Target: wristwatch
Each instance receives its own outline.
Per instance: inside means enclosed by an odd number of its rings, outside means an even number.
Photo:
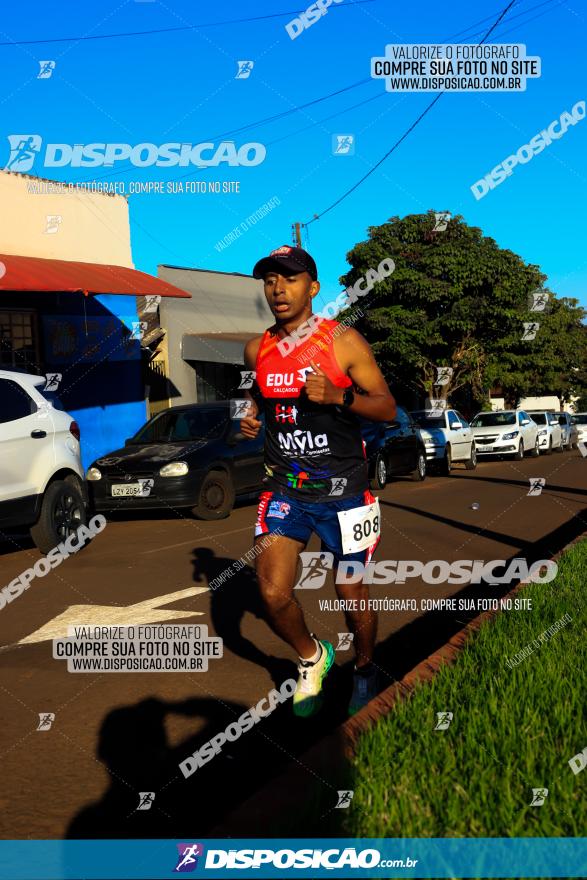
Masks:
[[[343,394],[343,398],[342,405],[345,407],[350,407],[354,403],[355,395],[352,386],[348,386],[350,387],[345,388]]]

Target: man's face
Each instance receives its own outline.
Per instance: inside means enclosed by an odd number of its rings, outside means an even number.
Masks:
[[[282,275],[275,272],[269,272],[264,279],[264,291],[268,304],[278,323],[284,323],[289,322],[311,312],[311,300],[318,292],[320,288],[319,282],[313,280],[308,272],[304,272],[293,275]]]

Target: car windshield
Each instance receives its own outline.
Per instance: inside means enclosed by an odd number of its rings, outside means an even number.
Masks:
[[[214,439],[221,436],[230,420],[228,408],[216,409],[169,411],[160,414],[147,423],[132,439],[133,443],[158,443],[189,441],[201,439]]]
[[[529,413],[529,414],[533,421],[537,424],[543,425],[547,424],[546,417],[546,413]]]
[[[512,412],[488,412],[478,414],[471,423],[471,426],[475,428],[482,427],[497,427],[505,425],[514,425],[516,422],[516,415]]]
[[[416,411],[411,413],[412,418],[419,427],[432,428],[444,427],[444,412],[440,411],[436,415],[432,415],[427,411]]]
[[[587,414],[576,414],[571,416],[573,424],[587,424]]]

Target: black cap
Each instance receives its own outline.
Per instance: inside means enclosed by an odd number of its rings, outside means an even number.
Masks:
[[[272,251],[267,257],[258,261],[253,270],[253,277],[259,279],[264,278],[266,274],[272,271],[276,271],[283,275],[281,270],[285,269],[288,274],[297,274],[308,271],[313,281],[317,281],[317,268],[314,260],[307,251],[299,247],[284,245]]]

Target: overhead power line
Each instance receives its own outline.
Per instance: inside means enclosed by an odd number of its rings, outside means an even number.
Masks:
[[[300,10],[293,10],[259,16],[228,20],[165,28],[97,35],[89,35],[27,40],[12,40],[0,42],[0,46],[11,46],[88,41],[121,38],[195,30],[211,27],[220,27],[235,24],[248,23],[299,14]],[[376,2],[376,0],[352,0],[352,2],[347,2],[331,7],[331,10],[346,8],[367,3]]]
[[[417,118],[377,163],[335,201],[319,214],[314,215],[314,217],[302,225],[307,226],[324,216],[336,207],[372,175],[375,171],[399,146],[417,126],[420,122],[430,111],[445,93],[444,91],[438,94],[427,106]],[[486,33],[479,45],[483,44],[489,37],[497,27],[511,8],[515,4],[516,0],[512,0],[501,12],[496,20]]]

